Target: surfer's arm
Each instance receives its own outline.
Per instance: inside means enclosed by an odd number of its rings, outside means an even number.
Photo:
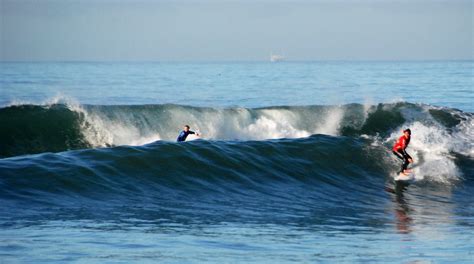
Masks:
[[[200,136],[200,134],[196,132],[192,131],[189,131],[189,134],[195,134],[196,136]]]

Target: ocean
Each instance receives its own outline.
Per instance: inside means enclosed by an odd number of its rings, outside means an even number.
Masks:
[[[300,262],[307,263],[473,263],[474,256],[474,61],[321,62],[39,62],[0,63],[0,263],[272,263]],[[394,182],[401,163],[391,152],[391,147],[406,127],[412,129],[412,138],[407,151],[414,159],[414,181]],[[186,123],[202,135],[198,139],[177,143],[175,138]]]

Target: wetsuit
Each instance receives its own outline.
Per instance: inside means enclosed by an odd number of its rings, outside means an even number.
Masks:
[[[407,169],[407,167],[409,163],[409,159],[412,159],[410,155],[405,151],[410,141],[410,137],[406,138],[405,136],[401,136],[398,140],[393,147],[393,152],[399,159],[403,160],[400,173]]]
[[[195,132],[193,131],[188,130],[187,132],[183,130],[184,131],[181,131],[177,139],[178,142],[185,141],[188,135],[191,134],[195,134]]]

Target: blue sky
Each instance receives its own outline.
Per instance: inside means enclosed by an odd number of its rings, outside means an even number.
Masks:
[[[363,0],[341,1],[318,0],[312,1],[277,1],[261,0],[223,1],[207,0],[197,1],[105,0],[101,1],[83,0],[0,0],[1,30],[1,60],[6,61],[160,61],[229,61],[237,60],[250,61],[268,60],[270,52],[283,53],[289,60],[415,60],[474,59],[473,42],[473,0]]]

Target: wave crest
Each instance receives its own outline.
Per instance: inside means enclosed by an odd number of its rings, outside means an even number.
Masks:
[[[472,114],[453,109],[407,103],[369,105],[353,104],[337,106],[281,106],[261,108],[211,108],[174,105],[83,105],[68,104],[32,105],[13,105],[0,109],[0,120],[2,124],[0,156],[6,157],[25,154],[65,151],[64,150],[123,145],[141,145],[159,140],[174,141],[183,124],[189,124],[194,129],[200,131],[204,139],[219,140],[261,140],[283,138],[301,138],[316,134],[323,134],[335,136],[360,136],[365,135],[387,141],[393,140],[402,128],[412,126],[415,134],[429,130],[431,141],[439,135],[447,141],[441,145],[443,149],[473,156],[473,131],[474,123]],[[436,149],[437,145],[417,146],[417,139],[415,135],[413,147]]]

